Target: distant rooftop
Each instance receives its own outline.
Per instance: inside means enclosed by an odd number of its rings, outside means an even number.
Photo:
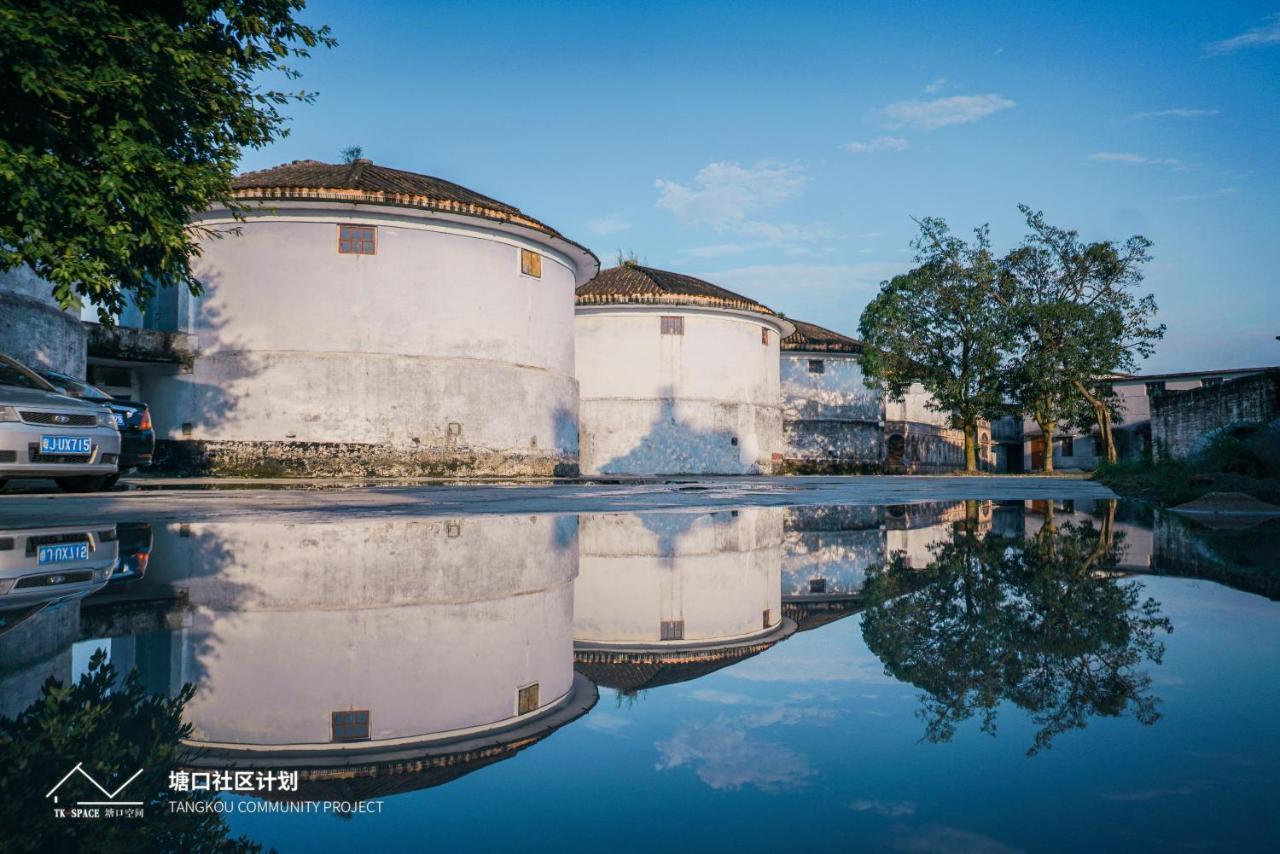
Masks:
[[[860,341],[814,324],[788,318],[795,327],[795,331],[782,340],[780,348],[784,351],[812,351],[854,353],[855,354],[863,352],[864,346]]]
[[[733,309],[777,316],[773,310],[749,298],[691,276],[651,268],[628,262],[602,271],[593,279],[577,289],[577,304],[585,305],[633,304],[706,306]]]
[[[1273,371],[1280,371],[1280,366],[1264,366],[1258,367],[1215,369],[1166,373],[1115,375],[1109,378],[1114,383],[1162,381],[1220,376],[1252,374]]]

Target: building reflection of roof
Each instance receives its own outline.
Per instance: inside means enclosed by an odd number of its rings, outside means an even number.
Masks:
[[[416,743],[397,738],[392,744],[369,741],[337,746],[230,747],[188,743],[192,753],[184,765],[195,770],[260,769],[299,771],[299,784],[297,792],[257,793],[275,801],[364,800],[438,786],[512,756],[590,711],[599,697],[595,686],[586,676],[575,674],[572,687],[565,699],[541,712],[525,717],[505,727],[448,738],[427,737]]]
[[[799,632],[809,631],[839,620],[862,612],[866,606],[865,598],[859,593],[852,594],[836,594],[784,596],[783,603],[783,614],[797,623]]]
[[[691,681],[763,652],[796,632],[797,624],[785,615],[774,627],[767,631],[736,642],[700,642],[678,645],[664,644],[639,645],[575,644],[575,669],[598,685],[617,690],[627,694],[651,688]]]

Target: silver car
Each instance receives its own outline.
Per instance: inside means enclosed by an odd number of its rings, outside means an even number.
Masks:
[[[58,393],[51,384],[12,358],[0,353],[0,487],[11,477],[53,478],[64,491],[87,492],[102,489],[109,478],[116,474],[122,441],[112,413],[102,406],[74,399]]]
[[[99,529],[73,528],[44,528],[13,530],[0,529],[0,609],[6,610],[22,606],[59,601],[88,595],[104,587],[110,579],[119,556],[115,525],[106,525]]]

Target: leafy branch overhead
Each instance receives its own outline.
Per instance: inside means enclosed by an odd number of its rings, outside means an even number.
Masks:
[[[129,296],[144,304],[159,284],[183,285],[196,294],[201,288],[190,267],[201,235],[188,227],[188,214],[217,203],[239,210],[230,193],[230,183],[243,149],[260,147],[287,134],[282,107],[291,102],[312,100],[314,93],[263,86],[261,80],[294,80],[299,76],[291,61],[307,57],[312,49],[336,45],[328,28],[303,25],[295,17],[304,7],[302,0],[225,0],[180,4],[120,4],[98,0],[18,1],[0,6],[0,62],[7,71],[0,88],[0,271],[26,265],[52,283],[54,296],[64,308],[93,303],[105,321],[124,307]]]

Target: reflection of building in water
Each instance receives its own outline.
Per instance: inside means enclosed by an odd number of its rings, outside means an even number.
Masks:
[[[586,711],[595,700],[594,687],[574,674],[572,658],[573,582],[577,566],[574,517],[488,517],[459,520],[341,520],[322,524],[210,523],[157,528],[151,566],[142,587],[168,586],[186,591],[191,609],[185,625],[170,635],[173,650],[168,691],[190,680],[197,689],[186,710],[202,766],[301,767],[305,779],[361,797],[435,784],[516,751]]]
[[[864,606],[861,595],[868,568],[885,561],[884,507],[862,506],[801,506],[786,508],[782,581],[783,605],[785,615],[796,621],[802,632],[861,611]]]
[[[782,558],[783,511],[778,508],[746,508],[709,514],[678,513],[583,515],[580,524],[580,573],[576,584],[574,626],[575,652],[578,669],[600,684],[628,692],[687,680],[762,651],[795,631],[795,624],[782,614],[780,571]]]
[[[1061,501],[1037,500],[1026,502],[1023,535],[1028,538],[1034,537],[1048,522],[1052,510],[1052,522],[1056,527],[1065,524],[1080,525],[1088,524],[1101,530],[1109,502],[1090,500]],[[1154,560],[1154,537],[1150,524],[1144,525],[1122,515],[1109,522],[1111,531],[1116,535],[1118,564],[1115,568],[1120,571],[1151,572]]]
[[[39,697],[41,687],[47,678],[54,678],[65,684],[71,682],[72,672],[71,647],[76,638],[80,615],[78,598],[55,604],[33,602],[19,608],[0,611],[0,718],[13,718]]]
[[[886,537],[886,558],[902,555],[910,569],[924,569],[932,561],[931,546],[951,540],[954,524],[966,522],[967,502],[930,502],[918,504],[888,506],[885,511]],[[990,501],[968,502],[976,513],[977,533],[985,533],[991,529],[994,507]]]

